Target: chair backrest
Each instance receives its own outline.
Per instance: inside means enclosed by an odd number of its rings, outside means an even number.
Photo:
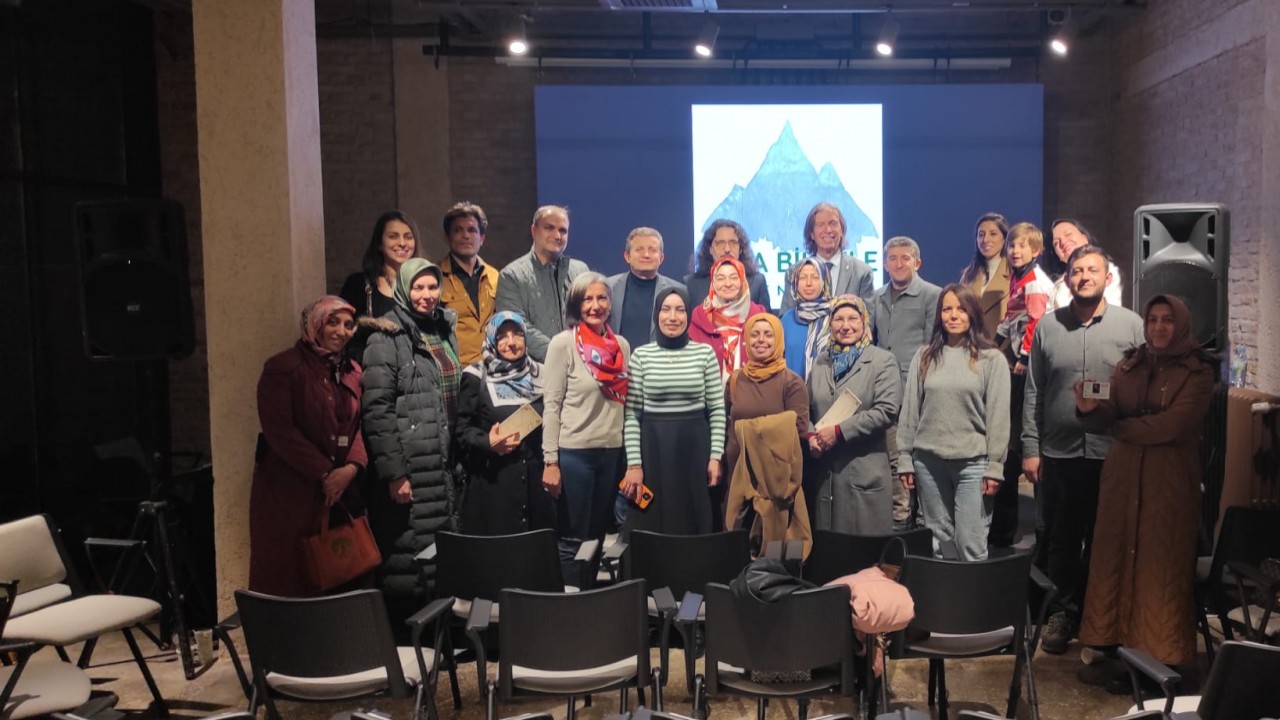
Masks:
[[[669,588],[677,601],[687,592],[701,592],[708,582],[729,583],[751,562],[748,530],[735,530],[725,532],[702,535],[670,535],[641,531],[632,531],[623,564],[625,579],[645,579],[650,589]]]
[[[1013,626],[1019,639],[1026,620],[1028,589],[1032,559],[1030,554],[1020,553],[1005,557],[976,562],[950,561],[917,556],[907,556],[899,579],[911,594],[915,608],[915,617],[909,629],[952,634],[971,634],[987,632]]]
[[[1221,645],[1203,688],[1198,710],[1201,720],[1233,720],[1239,718],[1280,718],[1280,695],[1275,686],[1280,677],[1280,648],[1248,642],[1228,641]]]
[[[1215,595],[1220,595],[1222,573],[1228,561],[1241,561],[1256,565],[1264,558],[1280,556],[1280,510],[1263,509],[1240,506],[1227,507],[1212,558],[1209,581]]]
[[[895,538],[900,538],[904,541],[908,555],[928,556],[932,554],[932,533],[926,527],[901,533],[885,535],[851,535],[828,530],[814,530],[812,551],[803,568],[803,576],[816,584],[823,585],[836,578],[855,573],[878,563],[886,545]]]
[[[763,603],[751,598],[737,598],[725,584],[711,583],[705,587],[706,619],[706,662],[708,690],[718,692],[718,662],[752,670],[784,672],[841,666],[841,692],[851,693],[854,679],[853,656],[853,639],[849,588],[843,585],[796,591],[776,602]]]
[[[64,582],[69,579],[56,529],[47,515],[34,515],[0,525],[0,580],[20,580],[22,592],[30,592],[51,585]]]
[[[408,691],[390,628],[382,595],[378,590],[360,590],[328,597],[298,599],[277,597],[245,590],[236,590],[235,595],[250,661],[256,676],[262,677],[271,672],[306,678],[320,678],[355,673],[377,668],[386,668],[389,692],[396,697],[407,697]]]
[[[509,700],[513,695],[512,676],[513,666],[548,671],[574,671],[600,667],[632,658],[637,659],[639,683],[647,682],[650,665],[646,602],[647,590],[643,580],[634,580],[599,589],[575,593],[550,593],[505,589],[500,593],[501,621],[499,628],[499,694]]]
[[[501,590],[508,588],[548,592],[562,592],[564,588],[555,532],[550,528],[512,535],[480,536],[441,532],[434,535],[437,548],[436,567],[437,594],[468,600],[478,598],[497,601]]]

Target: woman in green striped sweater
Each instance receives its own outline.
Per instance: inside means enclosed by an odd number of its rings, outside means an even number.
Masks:
[[[689,342],[689,299],[683,289],[671,288],[655,297],[656,341],[637,348],[631,356],[630,385],[625,407],[624,436],[628,465],[621,492],[633,502],[623,527],[625,534],[635,529],[672,534],[702,534],[712,532],[712,508],[708,487],[720,484],[720,460],[725,440],[725,407],[718,361],[710,345]],[[653,492],[653,500],[643,509],[637,505],[644,485]]]

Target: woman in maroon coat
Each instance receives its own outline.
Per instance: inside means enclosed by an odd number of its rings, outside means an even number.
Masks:
[[[302,538],[315,532],[321,515],[340,501],[348,511],[361,515],[364,507],[352,482],[368,463],[360,429],[360,367],[343,356],[355,328],[355,308],[340,298],[326,295],[303,310],[301,321],[302,337],[293,347],[267,360],[257,389],[258,409],[262,430],[250,497],[250,589],[279,596],[304,597],[313,594],[304,583],[299,546]],[[361,585],[361,578],[333,592]]]

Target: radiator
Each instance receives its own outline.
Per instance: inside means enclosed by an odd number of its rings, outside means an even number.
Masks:
[[[1277,480],[1277,471],[1280,467],[1280,449],[1277,442],[1277,424],[1280,420],[1276,411],[1255,414],[1252,410],[1254,402],[1280,403],[1277,396],[1246,388],[1229,388],[1225,394],[1225,402],[1221,402],[1216,393],[1207,419],[1204,440],[1206,453],[1205,510],[1207,517],[1213,517],[1215,538],[1226,508],[1239,505],[1259,508],[1280,509],[1280,484]],[[1220,487],[1215,492],[1209,483],[1219,481],[1211,476],[1209,454],[1213,452],[1211,436],[1219,425],[1223,431]]]

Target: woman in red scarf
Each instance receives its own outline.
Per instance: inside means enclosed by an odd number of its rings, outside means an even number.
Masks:
[[[346,522],[347,513],[363,514],[364,506],[352,481],[368,463],[360,429],[361,368],[343,354],[355,328],[355,308],[338,297],[324,296],[307,307],[301,317],[301,339],[288,349],[270,358],[265,364],[257,389],[258,411],[262,428],[250,496],[250,590],[288,597],[305,597],[317,594],[304,582],[299,548],[301,538],[314,532],[322,513],[329,513],[332,506],[342,504],[331,522]],[[371,579],[367,575],[330,592],[337,592],[367,585]]]
[[[747,318],[766,311],[761,305],[751,302],[744,266],[735,258],[726,255],[714,263],[711,270],[711,288],[707,297],[691,314],[689,334],[691,340],[711,346],[715,352],[721,371],[722,380],[726,382],[733,372],[744,366],[747,360],[746,344],[743,340],[743,327]]]
[[[544,371],[543,455],[544,459],[543,487],[557,500],[560,530],[560,554],[567,584],[578,584],[572,575],[573,559],[584,540],[601,539],[613,524],[613,508],[624,469],[623,435],[624,407],[628,385],[629,343],[610,328],[611,296],[605,276],[590,271],[576,277],[566,297],[566,315],[570,328],[554,336],[548,347]]]

